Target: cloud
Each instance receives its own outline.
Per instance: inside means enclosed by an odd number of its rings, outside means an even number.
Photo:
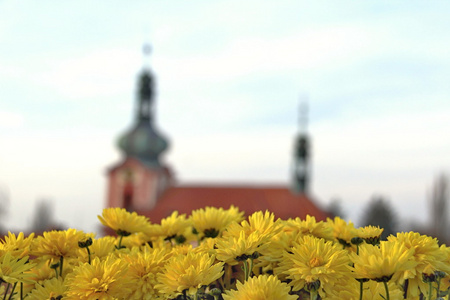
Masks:
[[[30,75],[37,82],[58,92],[69,99],[81,99],[114,96],[129,90],[132,85],[133,75],[140,69],[139,57],[136,53],[129,49],[123,48],[110,48],[108,49],[97,49],[91,52],[77,55],[79,56],[59,58],[44,58],[47,67],[40,70],[35,70],[34,74]]]
[[[10,129],[14,129],[18,128],[23,127],[25,123],[25,119],[23,115],[18,113],[7,111],[0,111],[0,128]]]
[[[188,58],[167,57],[162,54],[155,63],[163,76],[170,74],[177,82],[187,78],[190,84],[199,80],[203,82],[220,82],[234,80],[251,75],[254,76],[261,73],[284,72],[288,70],[295,70],[325,67],[329,68],[339,64],[343,61],[349,62],[363,55],[365,49],[371,47],[371,40],[367,32],[352,26],[338,26],[331,28],[321,28],[300,31],[291,36],[274,38],[239,37],[232,40],[218,51],[207,52],[202,55]]]

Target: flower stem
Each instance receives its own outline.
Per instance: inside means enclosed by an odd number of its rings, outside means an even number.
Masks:
[[[60,259],[60,275],[63,279],[63,256],[61,256]]]
[[[232,268],[230,264],[226,264],[225,269],[224,288],[227,289],[231,288],[231,282],[232,272]]]
[[[246,260],[243,261],[243,265],[244,275],[245,281],[247,281],[249,276],[248,275],[248,261]]]
[[[310,291],[310,300],[316,300],[317,298],[317,291]]]
[[[6,300],[7,295],[10,285],[10,283],[7,283],[7,284],[4,294],[3,300]]]
[[[248,276],[249,275],[248,277],[251,277],[253,268],[253,259],[251,256],[250,261],[249,267],[248,274],[249,272]]]
[[[428,282],[429,286],[428,299],[431,300],[432,298],[432,282],[430,280],[429,284]]]
[[[117,249],[121,249],[122,245],[121,245],[123,237],[123,235],[120,235],[119,241],[118,244]]]
[[[91,264],[91,255],[88,245],[86,248],[88,255],[88,263]]]
[[[385,287],[386,292],[386,296],[385,300],[389,300],[390,299],[389,294],[389,290],[388,285],[386,281],[383,281],[383,283]]]
[[[436,298],[439,298],[440,296],[440,289],[441,277],[439,277],[437,281],[437,287]]]
[[[407,297],[408,291],[409,281],[410,280],[406,279],[403,286],[403,299],[406,299]]]
[[[20,285],[20,299],[23,300],[23,282],[21,282]]]
[[[15,282],[12,289],[9,297],[8,300],[11,300],[14,293],[15,288],[17,284],[17,282]]]
[[[360,295],[359,299],[362,300],[363,298],[363,286],[364,282],[362,280],[358,283],[360,283]]]

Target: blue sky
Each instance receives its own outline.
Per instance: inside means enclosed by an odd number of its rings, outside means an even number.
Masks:
[[[9,195],[8,218],[2,222],[11,228],[22,229],[29,225],[36,199],[52,198],[56,220],[84,230],[93,230],[98,223],[96,218],[105,203],[106,170],[121,158],[114,141],[131,125],[135,107],[136,77],[144,65],[150,65],[156,77],[157,95],[155,101],[156,123],[161,132],[171,140],[171,147],[165,158],[181,183],[208,182],[288,183],[294,136],[298,131],[298,107],[301,99],[308,99],[309,113],[308,132],[312,135],[313,151],[312,191],[318,202],[325,205],[334,197],[341,198],[348,216],[357,223],[365,202],[375,193],[389,198],[403,220],[428,221],[427,195],[435,176],[450,169],[450,141],[448,137],[450,109],[450,4],[443,1],[424,2],[360,1],[99,1],[95,2],[1,1],[0,6],[0,185]],[[153,50],[150,59],[144,59],[141,50],[144,42],[151,42]]]

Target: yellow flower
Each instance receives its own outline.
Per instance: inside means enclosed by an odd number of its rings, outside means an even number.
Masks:
[[[387,241],[381,241],[380,245],[376,246],[369,244],[361,244],[359,250],[359,255],[355,253],[350,253],[350,256],[354,264],[354,270],[356,278],[363,279],[369,279],[381,282],[387,282],[391,280],[396,281],[400,278],[403,272],[417,265],[411,261],[413,253],[412,249],[408,249],[403,244]]]
[[[289,251],[293,244],[298,238],[300,236],[299,233],[295,233],[290,231],[284,231],[284,230],[271,238],[269,247],[265,247],[257,251],[262,255],[259,258],[260,262],[256,265],[259,267],[263,267],[266,270],[272,270],[277,267],[282,260],[285,251]],[[280,280],[284,280],[284,275],[277,274]]]
[[[207,253],[211,255],[216,255],[217,253],[215,246],[216,248],[216,242],[221,238],[207,238],[209,239],[205,239],[201,244],[194,248],[193,249],[194,252],[201,253]]]
[[[114,252],[116,243],[116,238],[111,236],[105,236],[100,238],[92,240],[92,244],[89,248],[91,255],[91,261],[94,257],[98,257],[101,260],[105,258]],[[85,248],[81,248],[79,249],[80,255],[79,253],[80,261],[83,262],[88,262],[88,254]]]
[[[42,285],[36,285],[35,289],[31,291],[27,298],[38,300],[60,299],[64,299],[63,295],[64,295],[67,288],[62,279],[53,278],[44,281]]]
[[[344,220],[338,217],[333,218],[335,219],[331,219],[329,218],[327,219],[327,223],[332,227],[333,231],[333,235],[336,240],[344,246],[346,247],[351,246],[351,239],[356,236],[357,233],[353,223],[352,222],[348,222],[348,223]]]
[[[127,270],[127,262],[123,260],[115,258],[114,256],[110,256],[101,262],[97,257],[92,260],[91,264],[85,263],[74,268],[72,273],[68,274],[66,277],[66,283],[68,287],[67,293],[65,299],[81,300],[86,299],[92,300],[97,299],[126,299],[131,292],[131,287],[134,282],[126,276]]]
[[[187,236],[191,230],[190,226],[191,222],[187,219],[185,214],[179,215],[177,211],[174,211],[169,217],[162,219],[160,225],[158,225],[159,231],[159,235],[163,237],[166,240],[170,241],[174,240],[176,244],[182,244],[187,241]]]
[[[127,236],[120,236],[116,237],[116,243],[121,245],[123,247],[121,248],[126,248],[131,249],[135,247],[139,247],[148,243],[148,239],[146,233],[138,232],[140,233],[134,233]],[[154,227],[154,224],[150,225]]]
[[[273,213],[266,211],[264,215],[262,212],[257,212],[251,215],[248,221],[244,220],[241,224],[235,223],[231,223],[223,233],[223,237],[216,240],[217,254],[217,259],[231,265],[235,265],[242,261],[246,261],[248,258],[257,259],[265,248],[269,247],[271,239],[274,236],[282,230],[282,225],[281,221],[275,222]]]
[[[243,283],[239,282],[236,284],[237,290],[230,290],[226,291],[226,293],[222,295],[224,300],[293,300],[297,299],[297,295],[289,295],[290,288],[287,284],[282,282],[276,277],[272,275],[261,275],[257,277],[252,277],[248,280]]]
[[[157,274],[162,271],[168,255],[167,251],[164,249],[153,249],[147,246],[142,251],[138,251],[135,247],[130,254],[124,255],[122,257],[128,264],[128,271],[127,278],[130,278],[134,282],[133,290],[127,299],[146,300],[159,298],[158,290],[154,288],[157,283]]]
[[[291,280],[290,284],[295,292],[305,288],[317,290],[323,298],[333,290],[334,286],[339,285],[340,281],[346,280],[351,277],[351,273],[349,265],[350,261],[347,250],[342,250],[342,246],[338,244],[311,236],[304,236],[291,248],[290,252],[285,252],[283,261],[280,263],[280,267],[275,269],[276,274],[283,273]]]
[[[190,244],[183,244],[181,245],[177,245],[171,248],[169,252],[171,256],[177,256],[181,254],[185,255],[194,250],[193,246]]]
[[[384,230],[385,229],[378,227],[380,226],[376,226],[368,225],[370,226],[361,227],[357,229],[356,230],[356,235],[361,238],[365,240],[368,244],[376,245],[379,244],[381,236]]]
[[[450,247],[449,247],[445,245],[441,245],[440,247],[440,251],[442,254],[443,260],[446,265],[446,266],[450,267]],[[450,271],[445,271],[445,270],[443,271],[447,274],[446,275],[442,280],[441,283],[441,290],[444,291],[450,288]]]
[[[1,248],[6,251],[11,252],[11,255],[18,258],[22,258],[29,255],[30,246],[34,237],[34,233],[32,233],[27,237],[25,239],[23,232],[21,232],[16,236],[14,233],[8,232],[8,236],[5,236],[3,240],[0,240]]]
[[[223,208],[207,207],[204,209],[199,209],[192,211],[190,218],[192,225],[197,233],[200,235],[199,238],[214,238],[220,236],[222,232],[229,224],[234,222],[239,223],[243,218],[244,212],[240,212],[238,208],[231,206],[229,209],[225,210]]]
[[[445,256],[440,250],[437,239],[424,235],[422,235],[416,232],[407,232],[409,233],[402,232],[394,236],[392,235],[388,237],[388,240],[403,245],[412,251],[412,257],[410,258],[415,264],[415,266],[404,271],[402,275],[402,279],[408,279],[408,296],[415,297],[419,296],[420,292],[427,294],[428,292],[428,284],[422,281],[422,274],[427,272],[436,271],[440,271],[449,272],[449,265],[445,261]]]
[[[238,227],[235,223],[230,226],[227,230],[226,234],[230,233],[232,236],[234,230],[240,231],[242,230],[248,235],[256,231],[263,235],[271,237],[278,233],[282,230],[282,224],[280,220],[276,221],[274,219],[274,214],[268,211],[266,211],[263,215],[262,211],[258,211],[249,216],[248,221],[245,220],[241,222],[241,227]]]
[[[44,261],[39,261],[39,263],[37,264],[32,268],[26,272],[29,277],[29,279],[33,280],[33,283],[25,283],[23,287],[24,288],[24,292],[27,293],[34,289],[37,285],[39,285],[43,284],[43,282],[56,276],[55,270],[51,268],[50,269],[50,264]]]
[[[183,254],[171,257],[166,264],[162,272],[157,275],[158,283],[155,287],[166,297],[173,298],[184,292],[191,295],[196,293],[199,288],[205,285],[209,285],[223,275],[223,263],[214,263],[215,258],[206,254],[190,252],[184,256]]]
[[[30,279],[31,275],[25,272],[29,271],[34,265],[34,263],[28,263],[28,257],[26,256],[20,259],[12,256],[10,252],[5,252],[0,259],[0,279],[10,284],[19,282],[28,283],[32,283],[34,282],[31,278]]]
[[[254,232],[247,236],[244,231],[241,231],[238,236],[227,236],[216,240],[217,255],[217,259],[226,263],[230,265],[237,265],[240,261],[245,260],[251,256],[258,256],[268,245],[269,240],[269,236],[262,235],[258,232]]]
[[[385,297],[386,291],[383,282],[370,281],[364,282],[363,289],[363,295],[361,299],[360,296],[360,283],[352,278],[345,284],[335,287],[333,294],[328,296],[327,299],[332,300],[359,300],[359,299],[365,300],[384,299],[381,297]],[[403,291],[400,286],[392,282],[387,282],[390,298],[392,300],[403,300]]]
[[[82,231],[74,229],[69,229],[64,231],[54,231],[44,232],[43,236],[39,236],[35,239],[34,239],[32,244],[31,255],[38,257],[38,259],[42,260],[46,260],[51,259],[53,264],[56,260],[56,262],[63,258],[65,259],[78,257],[79,253],[79,249],[78,242],[86,238],[86,234]]]
[[[136,212],[129,212],[122,208],[104,208],[102,214],[102,216],[98,216],[98,218],[103,225],[108,227],[115,231],[118,235],[123,236],[127,236],[133,233],[144,232],[151,229],[150,222],[147,217],[138,215]]]
[[[290,230],[296,231],[304,235],[310,235],[314,236],[318,238],[323,238],[327,240],[333,240],[333,231],[331,227],[326,223],[322,221],[317,222],[314,216],[307,215],[305,220],[301,220],[300,218],[291,219],[287,220],[285,227],[286,226],[292,229]]]

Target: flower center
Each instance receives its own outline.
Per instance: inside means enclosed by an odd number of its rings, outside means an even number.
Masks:
[[[316,267],[320,265],[320,261],[318,257],[314,257],[310,259],[310,267],[312,268]]]

